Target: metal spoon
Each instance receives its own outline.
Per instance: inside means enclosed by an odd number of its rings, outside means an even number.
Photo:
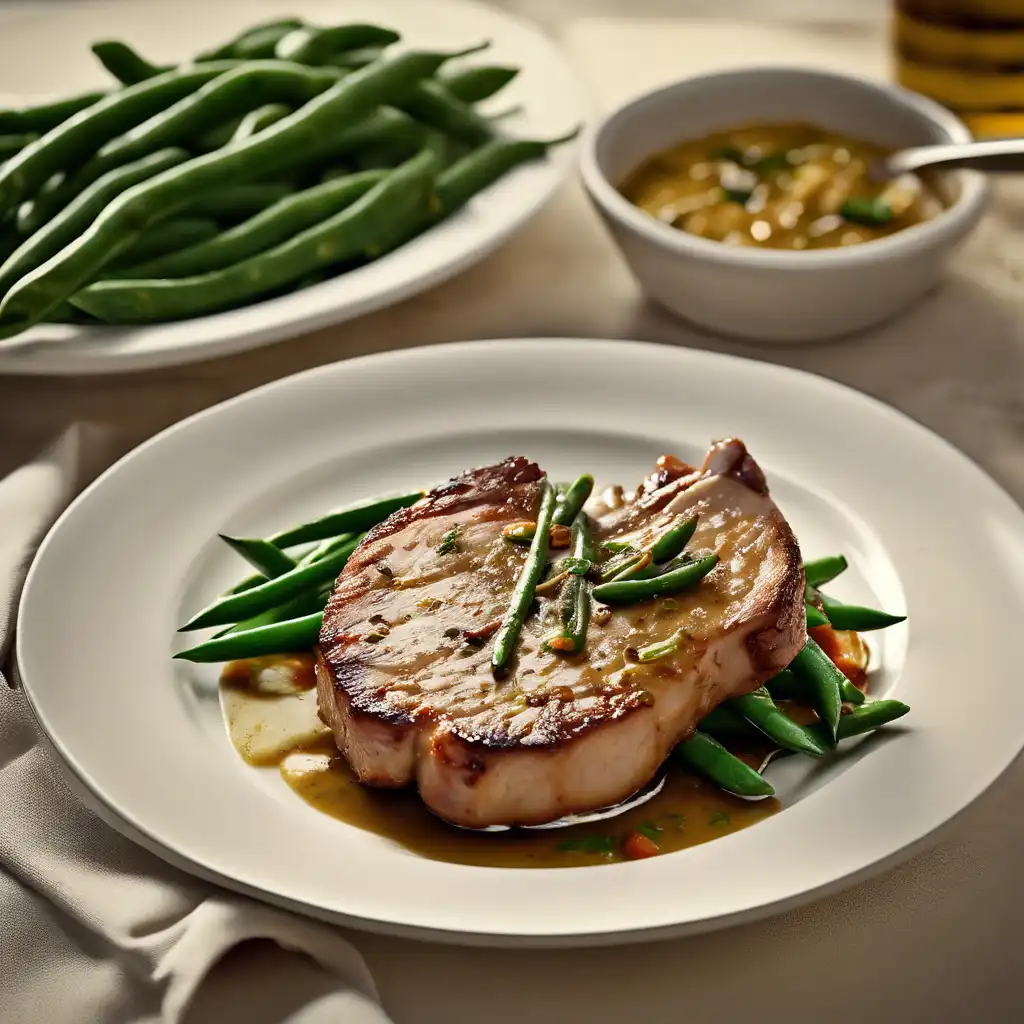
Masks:
[[[1008,138],[971,142],[913,147],[897,151],[872,165],[870,175],[877,180],[886,180],[907,173],[914,173],[927,169],[943,169],[966,168],[992,172],[1024,172],[1024,138]]]

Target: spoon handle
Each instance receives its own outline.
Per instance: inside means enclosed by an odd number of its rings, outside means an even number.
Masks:
[[[895,153],[886,159],[886,168],[891,175],[914,172],[928,168],[966,168],[994,172],[1024,172],[1024,137],[942,145],[933,145],[910,148]]]

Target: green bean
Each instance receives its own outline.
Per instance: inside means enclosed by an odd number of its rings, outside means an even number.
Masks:
[[[226,68],[218,63],[196,68],[171,71],[102,98],[69,117],[5,164],[0,173],[0,215],[12,209],[35,192],[55,173],[82,163],[111,139],[140,124],[222,73]]]
[[[742,797],[759,798],[774,795],[774,788],[755,770],[733,755],[710,735],[698,730],[692,737],[676,746],[674,754],[685,764],[699,774],[707,778],[726,791]]]
[[[834,628],[840,630],[868,631],[886,628],[906,620],[906,616],[895,615],[876,609],[855,605],[844,604],[821,594],[820,597],[829,620]]]
[[[325,65],[334,66],[347,70],[358,70],[381,59],[383,55],[383,49],[378,47],[367,47],[354,50],[349,50],[334,54],[325,61]]]
[[[6,293],[15,282],[37,268],[84,232],[110,201],[130,187],[189,159],[185,150],[170,148],[150,155],[140,160],[109,172],[84,191],[61,213],[23,243],[19,248],[0,268],[0,296]]]
[[[134,49],[119,41],[101,41],[93,44],[91,48],[93,53],[104,67],[108,71],[121,83],[130,86],[154,77],[170,69],[158,67],[143,58]]]
[[[439,177],[437,188],[437,196],[444,215],[448,215],[460,208],[475,195],[524,162],[542,158],[550,148],[574,139],[578,133],[578,128],[561,137],[545,141],[498,138],[485,144],[456,163]]]
[[[844,740],[879,728],[907,714],[910,709],[906,704],[895,700],[876,700],[853,709],[841,716],[837,731],[837,740]]]
[[[830,621],[826,615],[816,607],[809,602],[805,602],[806,622],[808,628],[829,625]]]
[[[0,133],[46,133],[57,127],[73,116],[107,98],[109,94],[100,90],[65,99],[15,110],[0,110]]]
[[[549,534],[555,512],[556,490],[546,478],[541,483],[539,508],[535,535],[525,561],[510,598],[509,605],[495,639],[491,662],[494,672],[503,672],[512,656],[520,630],[534,600],[536,587],[547,565],[549,545]]]
[[[454,69],[439,76],[439,80],[451,95],[465,103],[473,104],[489,98],[499,92],[515,78],[520,69],[515,67],[497,66],[479,66]]]
[[[584,505],[592,492],[594,485],[594,478],[589,474],[582,474],[564,492],[558,494],[556,508],[553,520],[554,525],[568,526],[573,525]]]
[[[343,548],[316,562],[292,570],[242,592],[218,599],[190,619],[179,631],[184,632],[207,627],[231,623],[267,610],[293,597],[337,576],[351,552]]]
[[[85,325],[102,325],[102,322],[67,303],[63,303],[48,313],[45,323]]]
[[[848,567],[847,561],[843,555],[836,555],[805,562],[804,567],[806,582],[808,586],[817,588],[833,580],[843,573]]]
[[[242,118],[230,141],[237,142],[249,138],[292,113],[292,108],[282,103],[268,103],[252,110]]]
[[[213,639],[301,617],[324,610],[334,587],[329,587],[319,590],[313,590],[299,595],[275,607],[225,628],[214,634]]]
[[[813,705],[816,691],[806,678],[797,675],[788,669],[779,672],[765,684],[774,700],[792,700]],[[844,675],[840,687],[840,693],[844,703],[861,704],[865,701],[865,693]]]
[[[296,172],[307,173],[338,159],[380,148],[399,153],[404,158],[419,151],[427,141],[424,127],[403,112],[385,106],[343,131],[326,133],[297,157]]]
[[[822,744],[809,730],[793,721],[776,706],[766,688],[761,687],[750,693],[729,700],[729,706],[738,713],[781,748],[818,757],[823,756],[833,743]]]
[[[231,142],[242,121],[242,116],[234,116],[201,133],[198,137],[188,142],[188,147],[193,154],[198,155],[215,151],[222,148]],[[78,180],[85,180],[85,176],[91,173],[90,165],[87,164],[83,171],[83,177]],[[73,179],[73,184],[78,184]]]
[[[20,152],[28,145],[34,142],[40,137],[38,133],[30,132],[24,133],[0,135],[0,161],[4,161]]]
[[[247,29],[226,43],[215,49],[201,53],[195,58],[198,63],[232,58],[253,59],[258,55],[262,57],[271,57],[278,40],[290,32],[302,26],[302,21],[295,18],[287,18],[258,24]],[[263,49],[267,46],[269,40],[269,52],[264,53]]]
[[[437,159],[430,151],[424,151],[383,178],[354,202],[320,223],[297,234],[269,250],[219,270],[179,279],[123,280],[100,281],[72,297],[73,304],[110,323],[141,323],[186,318],[214,312],[254,300],[314,272],[359,257],[374,257],[391,248],[394,236],[429,209]]]
[[[688,518],[678,525],[666,531],[651,545],[650,550],[652,561],[657,564],[665,563],[681,554],[695,532],[698,521],[697,515]]]
[[[237,115],[244,115],[257,106],[280,101],[300,106],[324,92],[337,82],[337,72],[277,61],[261,61],[244,64],[202,85],[194,92],[103,146],[76,177],[80,182],[93,180],[105,171],[165,146],[181,144]],[[235,133],[236,126],[232,125],[225,142]]]
[[[323,619],[323,611],[298,618],[224,635],[175,654],[173,658],[197,663],[219,662],[249,658],[272,654],[306,651],[314,647],[318,641]]]
[[[86,233],[46,264],[45,271],[19,283],[0,304],[0,337],[8,337],[38,322],[46,313],[94,279],[103,267],[127,248],[143,229],[174,215],[198,193],[226,184],[235,184],[288,169],[298,163],[305,150],[316,147],[340,123],[358,121],[423,76],[433,74],[446,60],[476,51],[479,47],[451,53],[407,52],[351,74],[293,114],[250,139],[196,159],[133,188],[109,205]],[[12,179],[7,171],[44,140],[40,140],[8,163],[0,174],[0,199],[5,199]],[[121,97],[135,90],[151,88],[164,76],[125,90]]]
[[[749,723],[744,717],[728,706],[723,704],[714,708],[698,722],[700,731],[708,734],[719,740],[726,739],[750,739],[759,737],[763,735]]]
[[[333,582],[324,589],[307,591],[275,607],[244,620],[214,635],[218,636],[305,615],[323,609],[333,590]],[[365,533],[355,535],[349,534],[329,539],[318,545],[299,560],[297,566],[302,568],[333,556],[340,550],[345,550],[346,561],[362,542]],[[239,584],[226,594],[237,593],[267,581],[267,576],[255,575],[250,585]]]
[[[494,128],[487,119],[480,116],[468,105],[450,95],[436,81],[422,81],[404,97],[396,101],[396,105],[417,120],[454,138],[475,146],[490,140],[494,135]]]
[[[410,506],[424,497],[424,492],[416,491],[372,500],[346,507],[323,517],[276,533],[265,539],[279,547],[286,548],[305,543],[333,538],[343,533],[356,532],[367,530],[381,522],[400,509]]]
[[[572,653],[579,654],[584,650],[591,612],[591,603],[590,585],[585,576],[573,574],[567,582],[563,594],[561,612],[563,637],[572,641]],[[573,539],[573,558],[591,562],[597,557],[592,541],[589,518],[581,508],[573,519],[571,528]]]
[[[220,534],[221,539],[263,574],[267,578],[276,577],[295,569],[297,561],[275,545],[258,538],[238,538]]]
[[[236,221],[250,218],[293,194],[295,190],[291,184],[283,182],[254,182],[215,189],[195,197],[185,210],[190,216],[207,217],[220,221]]]
[[[650,579],[629,579],[601,584],[594,589],[593,595],[595,600],[608,604],[631,604],[675,593],[695,585],[712,571],[718,563],[718,556],[713,554],[689,563]]]
[[[398,33],[375,25],[357,23],[319,29],[310,27],[297,28],[279,40],[275,48],[275,56],[280,59],[311,65],[324,65],[332,56],[344,51],[359,50],[371,47],[384,47],[398,41],[400,37]]]
[[[790,665],[790,669],[807,683],[813,694],[813,704],[834,742],[842,705],[842,684],[846,678],[813,639],[809,638],[805,645]]]
[[[131,275],[134,279],[187,277],[231,266],[274,247],[350,205],[383,179],[383,172],[365,172],[328,182],[281,199],[253,217],[205,242],[134,268]],[[235,188],[266,188],[271,186],[249,185]]]
[[[641,663],[647,663],[658,660],[678,652],[683,645],[685,635],[681,629],[665,639],[640,648],[638,652],[638,658]]]
[[[344,533],[336,537],[327,539],[304,553],[298,560],[296,564],[303,567],[331,555],[340,548],[350,545],[352,541],[356,542],[352,550],[362,541],[365,533],[354,534],[350,533]],[[269,577],[262,573],[257,573],[246,578],[225,592],[222,596],[227,596],[251,589],[265,582]]]
[[[215,237],[221,232],[216,222],[208,218],[197,218],[183,217],[179,219],[159,224],[141,234],[125,252],[109,266],[112,272],[122,272],[138,263],[148,262],[171,254],[184,248],[200,244]]]

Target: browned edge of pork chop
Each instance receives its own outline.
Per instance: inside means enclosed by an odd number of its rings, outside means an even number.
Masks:
[[[465,827],[538,824],[616,804],[649,783],[671,751],[716,704],[754,689],[791,662],[806,640],[802,559],[795,536],[768,494],[763,473],[740,442],[731,439],[714,444],[699,471],[668,456],[628,501],[593,505],[596,540],[625,539],[641,547],[670,526],[696,513],[699,524],[687,551],[717,551],[720,563],[702,582],[669,600],[647,601],[594,616],[583,653],[569,658],[546,650],[542,643],[558,624],[558,595],[543,596],[522,629],[509,678],[496,681],[490,669],[491,636],[504,613],[526,551],[500,536],[507,524],[536,518],[543,472],[522,457],[463,473],[373,529],[342,572],[326,610],[317,653],[318,702],[321,714],[358,779],[368,785],[396,787],[416,782],[423,800],[439,816]],[[676,655],[639,664],[636,649],[678,633],[686,640]]]

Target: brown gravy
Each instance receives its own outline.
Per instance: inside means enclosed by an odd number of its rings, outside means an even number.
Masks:
[[[338,752],[327,729],[317,716],[311,657],[294,655],[231,663],[224,669],[221,687],[222,706],[233,745],[250,765],[277,766],[289,787],[313,807],[348,824],[385,837],[422,856],[459,864],[513,868],[554,868],[612,863],[626,859],[622,849],[627,836],[638,832],[655,842],[661,854],[684,849],[744,828],[777,812],[781,806],[777,800],[745,801],[725,793],[674,764],[669,765],[659,785],[619,806],[578,823],[546,828],[469,831],[452,826],[432,815],[413,790],[377,790],[360,785]],[[757,766],[768,750],[751,749],[735,752]]]

